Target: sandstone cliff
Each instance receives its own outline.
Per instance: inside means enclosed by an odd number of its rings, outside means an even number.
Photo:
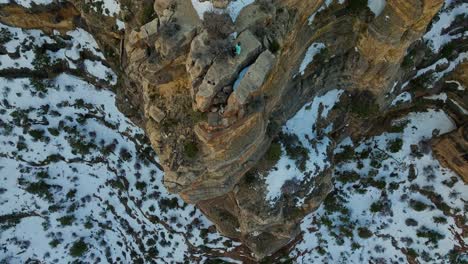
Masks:
[[[374,133],[403,113],[422,106],[405,102],[398,97],[406,90],[416,89],[425,73],[436,70],[429,67],[441,58],[422,49],[420,40],[443,5],[443,0],[387,0],[379,10],[371,10],[365,1],[308,1],[298,0],[276,1],[250,1],[244,6],[238,1],[157,0],[153,2],[142,1],[126,6],[121,18],[125,21],[125,29],[116,28],[115,19],[92,11],[79,0],[70,5],[57,6],[56,16],[52,17],[49,12],[36,12],[25,21],[16,18],[26,12],[15,5],[2,8],[2,22],[29,28],[65,30],[77,23],[84,23],[93,32],[120,78],[118,90],[120,108],[145,130],[165,172],[164,183],[169,190],[180,195],[186,202],[195,204],[214,222],[221,233],[244,242],[259,259],[272,254],[292,241],[299,233],[299,224],[306,215],[318,208],[333,188],[334,149],[335,143],[347,137],[354,139]],[[433,83],[433,90],[448,91],[452,110],[447,110],[460,128],[432,143],[442,163],[467,179],[466,141],[466,93],[450,89],[447,77],[442,76]],[[272,203],[268,198],[266,175],[279,168],[277,151],[284,151],[295,157],[300,180],[290,180],[281,189],[281,195]],[[292,129],[287,123],[310,102],[335,90],[342,89],[333,106],[317,100],[316,119],[310,135],[304,140],[286,131]],[[466,64],[455,65],[461,77],[457,82],[466,88]],[[413,66],[420,65],[424,71],[416,72],[405,66],[410,55]],[[323,161],[308,165],[300,162],[311,156]],[[432,92],[414,92],[416,98],[427,96]],[[242,49],[236,56],[232,50],[238,43]],[[441,62],[438,69],[452,67]],[[212,11],[204,10],[202,6],[210,6]]]

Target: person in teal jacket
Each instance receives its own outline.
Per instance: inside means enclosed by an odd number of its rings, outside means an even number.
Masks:
[[[235,46],[235,55],[238,56],[241,54],[241,44],[239,41]]]

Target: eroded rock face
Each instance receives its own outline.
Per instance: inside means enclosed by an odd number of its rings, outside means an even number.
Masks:
[[[205,30],[190,1],[156,1],[155,8],[159,17],[137,29],[127,29],[125,47],[127,62],[123,66],[127,77],[142,90],[144,110],[147,117],[145,127],[165,169],[165,184],[171,191],[179,194],[188,202],[197,204],[225,235],[240,239],[260,258],[273,253],[293,239],[299,233],[298,224],[305,215],[317,208],[332,188],[331,168],[322,172],[316,179],[317,191],[303,199],[308,200],[301,207],[284,197],[272,208],[265,197],[265,182],[260,180],[247,182],[243,176],[254,167],[268,149],[280,128],[290,117],[315,95],[337,88],[345,89],[351,93],[368,90],[384,110],[392,99],[384,96],[399,77],[399,69],[401,61],[411,43],[421,36],[429,22],[442,5],[442,0],[389,1],[381,13],[377,17],[365,7],[354,9],[345,4],[334,3],[310,19],[311,15],[322,5],[322,1],[278,1],[255,3],[244,8],[233,25],[237,33],[229,35],[229,47],[212,46],[216,40]],[[323,43],[326,49],[318,54],[302,74],[297,73],[308,47],[314,43]],[[238,56],[230,53],[236,42],[241,44],[242,51]],[[300,183],[290,182],[288,189],[300,192]],[[215,1],[216,8],[228,8],[228,1]],[[334,138],[341,138],[348,133],[346,129],[336,131]],[[348,119],[337,119],[336,127],[344,126]]]
[[[114,55],[110,60],[115,69],[120,69],[122,87],[119,91],[120,107],[144,127],[165,171],[164,183],[169,190],[180,195],[187,202],[197,204],[216,225],[221,233],[243,241],[258,258],[270,255],[294,239],[299,234],[299,224],[303,217],[317,208],[332,189],[333,155],[331,148],[336,140],[365,133],[371,120],[383,115],[396,95],[386,96],[397,81],[403,79],[400,65],[409,46],[419,38],[442,5],[443,0],[414,0],[388,1],[381,13],[376,16],[364,5],[355,5],[348,1],[336,2],[292,0],[278,1],[256,1],[242,9],[227,36],[217,37],[209,32],[189,0],[157,0],[150,4],[156,13],[147,21],[139,21],[147,2],[137,2],[128,11],[137,17],[126,21],[126,31],[118,31],[98,15],[84,11],[79,0],[74,4],[81,12],[81,16],[104,48]],[[317,137],[330,136],[330,149],[325,150],[325,158],[330,165],[305,182],[290,180],[285,184],[281,195],[273,206],[266,197],[267,189],[265,181],[257,172],[268,173],[276,164],[263,163],[263,157],[285,123],[300,109],[318,95],[322,95],[334,89],[344,89],[341,106],[316,123]],[[355,98],[376,103],[375,113],[366,117],[350,115],[347,110]],[[299,69],[310,46],[319,43],[326,48],[316,52],[301,74]],[[228,10],[232,1],[211,1],[218,11]],[[237,56],[231,51],[236,43],[240,43],[242,50]],[[312,193],[303,188],[314,186]],[[332,123],[331,129],[325,129]]]
[[[433,141],[433,149],[436,156],[438,158],[442,165],[454,171],[459,175],[460,175],[466,184],[468,181],[468,126],[466,125],[463,127],[461,127],[457,130],[445,135]]]

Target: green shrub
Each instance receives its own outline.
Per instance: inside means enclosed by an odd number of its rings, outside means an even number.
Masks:
[[[0,29],[0,45],[3,45],[10,41],[13,37],[13,35],[7,28],[4,28]]]
[[[52,240],[50,243],[49,241],[49,245],[53,248],[57,247],[60,243],[61,242],[57,239]]]
[[[417,252],[413,248],[409,248],[405,251],[407,251],[407,255],[411,257],[416,258],[419,256]]]
[[[149,22],[154,19],[155,14],[154,10],[153,3],[152,1],[146,1],[143,6],[142,12],[140,18],[140,24],[145,24]]]
[[[135,185],[136,189],[137,189],[141,191],[145,189],[147,184],[145,182],[139,181],[138,182],[137,181]]]
[[[373,203],[372,203],[370,207],[370,211],[374,213],[381,212],[383,210],[384,206],[384,204],[382,202],[378,201]]]
[[[437,242],[445,237],[444,235],[437,232],[438,231],[431,230],[426,227],[423,227],[417,230],[417,235],[418,237],[427,238],[429,243],[430,242],[434,244],[437,244]]]
[[[373,236],[373,234],[368,228],[362,227],[358,229],[358,233],[359,237],[366,239],[369,238]]]
[[[366,118],[370,117],[379,113],[379,107],[375,101],[375,97],[371,92],[367,91],[364,91],[354,95],[351,101],[350,112],[361,118]]]
[[[46,50],[38,47],[35,47],[33,51],[34,51],[35,57],[32,63],[36,70],[45,70],[51,65],[51,61],[48,55]]]
[[[390,152],[395,153],[401,150],[401,149],[403,145],[403,140],[399,138],[389,141],[387,146],[390,151]]]
[[[334,158],[336,163],[339,163],[353,159],[355,156],[355,152],[353,147],[348,145],[342,147],[342,151],[338,153],[335,154]]]
[[[199,151],[197,144],[194,142],[187,142],[184,146],[184,150],[185,154],[188,158],[192,159],[196,157]]]
[[[445,224],[447,223],[447,219],[445,217],[441,216],[437,217],[433,217],[434,221],[434,223],[441,224]]]
[[[40,171],[36,173],[36,177],[40,179],[44,179],[49,178],[49,175],[47,171]]]
[[[52,195],[49,190],[50,186],[43,181],[39,181],[39,182],[30,183],[26,189],[27,192],[38,195],[43,198],[50,200],[52,197]]]
[[[28,132],[31,137],[35,140],[43,140],[44,136],[44,131],[40,129],[30,129],[32,130],[28,130],[30,131]]]
[[[54,136],[59,136],[60,132],[57,128],[48,128],[49,133]]]
[[[75,242],[70,249],[70,255],[73,257],[79,257],[83,255],[88,249],[88,245],[82,240],[79,240]]]
[[[360,179],[360,175],[354,171],[344,171],[338,175],[337,180],[343,183],[348,183],[355,182]]]
[[[73,221],[74,223],[75,217],[72,215],[68,215],[57,219],[57,221],[59,221],[62,226],[68,226],[72,225]]]
[[[447,58],[451,56],[454,52],[457,46],[454,42],[450,42],[446,44],[441,48],[440,53],[443,56],[441,57]]]
[[[280,158],[282,154],[282,151],[281,144],[275,142],[271,144],[265,156],[266,160],[276,163]]]
[[[272,53],[276,54],[281,48],[281,47],[278,41],[277,40],[273,40],[269,45],[269,49]]]
[[[368,0],[352,0],[348,1],[348,8],[349,8],[351,12],[355,12],[355,13],[359,12],[364,9],[367,8],[367,4]]]
[[[414,200],[410,200],[410,205],[414,210],[418,211],[422,211],[428,208],[428,207],[429,206],[424,203],[420,201]]]
[[[87,229],[91,229],[93,227],[93,223],[89,220],[84,224],[84,227]]]

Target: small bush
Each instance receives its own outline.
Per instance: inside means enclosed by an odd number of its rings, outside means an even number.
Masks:
[[[197,144],[194,142],[187,142],[184,146],[184,150],[185,154],[188,158],[192,159],[196,157],[199,151]]]
[[[49,245],[53,248],[57,247],[60,243],[61,242],[57,239],[52,240],[50,243],[49,241]]]
[[[28,132],[31,137],[33,137],[34,140],[42,140],[44,137],[44,131],[40,129],[31,129],[33,130],[29,130],[29,132]]]
[[[367,8],[367,0],[351,0],[349,1],[348,2],[348,8],[349,8],[351,12],[355,12],[355,13],[359,12],[364,9]]]
[[[151,21],[155,17],[155,13],[153,5],[153,1],[146,1],[144,4],[140,18],[140,24],[143,25]]]
[[[434,221],[434,223],[441,224],[445,224],[447,223],[447,219],[445,217],[441,216],[437,217],[433,217]]]
[[[84,225],[84,226],[86,229],[90,229],[93,228],[93,224],[89,219]]]
[[[0,45],[3,45],[10,41],[13,37],[13,35],[7,28],[4,28],[0,29]]]
[[[74,223],[75,217],[72,215],[67,215],[69,216],[65,216],[57,219],[63,227],[64,226],[68,226],[72,225],[73,221]]]
[[[141,191],[145,189],[147,184],[145,182],[139,181],[135,184],[136,189]]]
[[[228,14],[224,13],[220,14],[213,12],[204,12],[203,27],[207,32],[210,38],[216,39],[221,38],[225,38],[231,34],[233,29],[233,25],[232,20]]]
[[[373,233],[368,229],[364,227],[362,227],[358,229],[358,233],[359,237],[366,239],[369,238],[373,236]]]
[[[450,42],[446,44],[441,48],[440,53],[443,56],[441,57],[447,58],[451,56],[454,52],[457,46],[454,42]]]
[[[352,99],[350,108],[351,112],[359,117],[363,118],[367,118],[377,114],[379,113],[379,107],[376,103],[375,101],[375,97],[371,92],[367,91],[362,91],[362,92],[355,94]]]
[[[424,203],[420,201],[414,200],[410,200],[410,205],[414,210],[418,211],[422,211],[428,208],[428,207],[429,206]]]
[[[70,249],[70,255],[73,257],[79,257],[83,255],[88,249],[88,245],[82,240],[79,240],[75,242]]]
[[[343,183],[348,183],[355,182],[360,179],[360,175],[354,171],[345,171],[341,173],[338,176],[337,180]]]
[[[445,237],[444,235],[437,232],[438,231],[431,230],[426,227],[423,227],[417,230],[417,235],[418,237],[427,238],[429,243],[437,244],[437,242]]]
[[[390,152],[395,153],[401,150],[401,149],[403,145],[403,140],[399,138],[389,141],[387,146],[390,151]]]
[[[355,152],[352,146],[347,145],[342,147],[342,151],[340,152],[335,154],[334,158],[336,163],[339,163],[353,159],[355,156]]]
[[[373,203],[372,203],[370,207],[370,211],[374,213],[380,212],[383,211],[384,205],[382,202],[378,201]]]
[[[50,186],[43,181],[38,181],[40,182],[30,183],[26,189],[27,192],[34,194],[39,195],[39,196],[50,200],[52,197],[52,195],[49,190]]]
[[[418,223],[415,219],[411,218],[409,218],[405,220],[405,224],[408,226],[417,226],[418,224]]]
[[[275,142],[271,144],[265,156],[266,160],[276,163],[280,158],[282,154],[281,144]]]
[[[32,63],[35,69],[38,70],[44,70],[48,68],[51,64],[51,61],[49,56],[48,55],[46,50],[41,48],[35,47],[33,51],[34,51],[35,57]]]
[[[162,25],[160,28],[160,32],[161,36],[167,39],[172,37],[180,30],[181,26],[175,22],[171,21]]]
[[[273,40],[269,45],[269,49],[272,53],[276,54],[281,48],[281,46],[277,40]]]

